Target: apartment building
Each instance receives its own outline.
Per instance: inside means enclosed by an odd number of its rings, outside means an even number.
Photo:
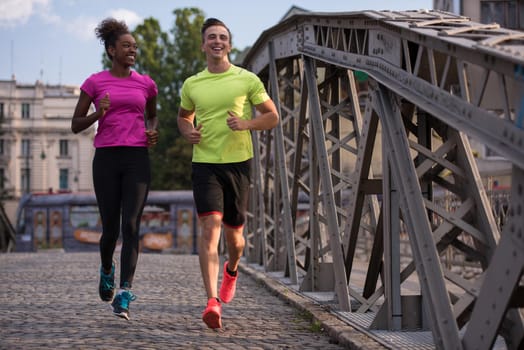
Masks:
[[[433,0],[433,8],[462,15],[469,17],[472,21],[487,24],[492,23],[496,23],[505,28],[520,30],[524,30],[524,0]]]
[[[92,127],[76,135],[72,133],[70,128],[72,115],[80,93],[79,86],[48,85],[38,81],[34,84],[19,84],[14,77],[10,80],[0,80],[0,189],[3,195],[5,207],[8,217],[15,223],[16,209],[21,196],[25,193],[92,191],[91,161],[94,153],[93,142],[95,129]]]

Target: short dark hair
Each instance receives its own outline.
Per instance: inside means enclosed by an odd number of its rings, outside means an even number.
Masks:
[[[225,28],[228,31],[230,44],[232,43],[232,36],[231,32],[224,22],[216,18],[207,18],[204,22],[201,29],[202,41],[203,43],[205,40],[205,32],[209,27],[214,26],[221,26]]]

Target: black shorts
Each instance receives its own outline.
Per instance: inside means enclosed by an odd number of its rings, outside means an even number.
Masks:
[[[196,163],[192,163],[192,182],[194,199],[198,215],[203,216],[214,214],[218,214],[222,216],[223,223],[231,227],[241,227],[245,222],[249,195],[250,175],[250,160],[244,162],[223,164]]]

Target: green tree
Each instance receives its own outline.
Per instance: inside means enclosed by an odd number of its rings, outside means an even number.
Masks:
[[[158,21],[153,18],[146,18],[143,23],[137,26],[133,34],[139,48],[139,52],[136,63],[134,68],[141,73],[150,75],[152,79],[156,81],[159,92],[157,99],[157,114],[159,121],[159,143],[154,147],[150,149],[152,172],[152,188],[161,190],[174,189],[175,184],[170,181],[168,183],[163,180],[167,178],[166,174],[170,172],[170,167],[166,155],[167,150],[178,135],[176,128],[176,124],[173,124],[174,114],[176,106],[176,96],[177,92],[174,88],[177,78],[175,74],[173,62],[174,62],[173,44],[167,33],[162,30]]]
[[[166,93],[166,102],[160,109],[167,113],[166,117],[159,120],[161,124],[161,133],[159,143],[155,150],[155,156],[152,157],[155,171],[157,172],[153,177],[152,188],[159,189],[191,189],[191,164],[192,146],[180,136],[176,122],[180,101],[179,92],[184,82],[188,77],[205,68],[205,57],[201,51],[201,37],[200,30],[205,18],[204,14],[199,8],[183,8],[173,10],[175,17],[170,33],[173,40],[171,50],[172,56],[168,57],[167,64],[170,68],[173,76],[169,83],[169,87]]]
[[[183,8],[172,11],[175,17],[172,28],[169,33],[163,32],[157,20],[153,18],[149,18],[136,28],[133,33],[140,50],[135,67],[139,72],[150,75],[157,84],[159,92],[158,98],[159,142],[151,151],[152,175],[152,189],[161,190],[187,189],[191,187],[190,171],[191,161],[191,145],[181,138],[178,130],[176,121],[180,100],[179,92],[185,79],[205,67],[205,58],[200,50],[201,40],[200,29],[205,18],[203,12],[197,8]]]

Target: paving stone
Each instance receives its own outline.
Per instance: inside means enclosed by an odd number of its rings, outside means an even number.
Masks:
[[[325,350],[351,348],[351,341],[336,336],[344,334],[344,326],[340,329],[318,329],[297,305],[297,297],[289,298],[290,293],[280,293],[271,288],[271,284],[245,266],[240,272],[235,300],[228,304],[223,304],[223,330],[217,332],[207,328],[200,318],[207,299],[202,284],[197,255],[158,254],[144,253],[140,255],[132,290],[137,296],[130,309],[131,321],[112,316],[110,305],[100,300],[98,294],[99,253],[67,253],[60,251],[0,254],[0,349],[125,349],[250,349],[254,350],[285,349],[321,349]],[[330,328],[340,325],[327,320]],[[117,284],[119,272],[117,267]]]

